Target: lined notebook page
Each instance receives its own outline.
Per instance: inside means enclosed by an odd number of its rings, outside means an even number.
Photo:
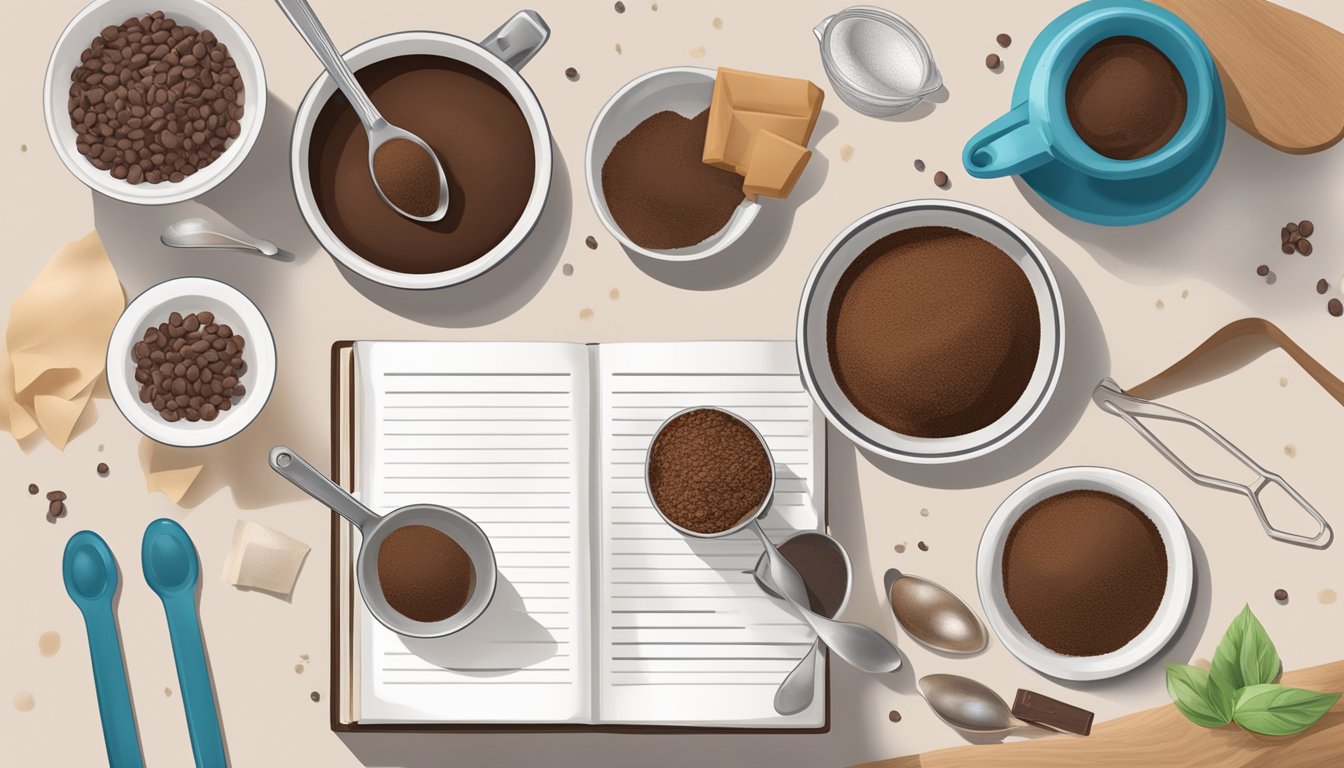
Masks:
[[[362,722],[586,722],[591,718],[591,677],[589,546],[589,354],[583,345],[517,343],[357,342],[356,360],[361,396],[361,499],[380,515],[409,503],[432,503],[455,508],[477,522],[491,539],[499,567],[499,581],[492,605],[476,623],[455,635],[431,640],[401,639],[378,623],[360,600],[356,608],[361,636],[360,702]]]
[[[599,598],[597,659],[599,720],[605,722],[767,727],[815,727],[824,724],[824,665],[817,665],[817,697],[809,708],[792,717],[780,717],[773,709],[774,691],[815,639],[808,626],[761,593],[749,573],[762,551],[749,531],[721,540],[688,540],[669,527],[650,506],[643,479],[644,460],[654,430],[678,409],[700,405],[720,406],[750,420],[765,437],[776,463],[777,485],[774,505],[763,525],[777,543],[797,531],[823,529],[824,430],[801,383],[792,342],[693,342],[653,344],[612,344],[599,347],[601,478]]]

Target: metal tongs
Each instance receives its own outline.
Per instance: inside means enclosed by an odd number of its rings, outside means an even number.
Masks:
[[[1122,418],[1167,459],[1188,477],[1198,484],[1244,495],[1249,500],[1267,535],[1279,541],[1323,549],[1332,542],[1332,530],[1321,514],[1296,490],[1279,475],[1266,469],[1202,421],[1176,409],[1128,395],[1111,378],[1103,378],[1094,390],[1092,399],[1102,410]],[[1198,429],[1257,475],[1257,480],[1250,486],[1196,472],[1177,456],[1146,426],[1140,422],[1139,418],[1152,418],[1184,424]],[[1308,536],[1278,529],[1270,523],[1260,500],[1260,494],[1271,484],[1279,487],[1317,522],[1319,528],[1314,535]]]

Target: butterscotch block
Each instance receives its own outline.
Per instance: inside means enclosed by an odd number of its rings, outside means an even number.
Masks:
[[[772,132],[763,131],[756,134],[743,183],[743,192],[752,199],[759,195],[778,198],[787,197],[804,170],[812,154],[806,147]]]
[[[819,116],[824,93],[811,81],[719,68],[712,96],[707,134],[702,158],[703,162],[747,176],[756,136],[763,132],[768,132],[801,146],[806,147]]]

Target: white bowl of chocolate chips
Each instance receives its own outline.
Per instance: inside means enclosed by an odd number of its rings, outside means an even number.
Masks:
[[[190,200],[217,186],[241,166],[258,138],[265,113],[267,86],[260,56],[243,29],[223,11],[203,0],[94,0],[72,19],[57,41],[46,69],[43,106],[47,131],[58,156],[74,176],[95,191],[121,201],[138,204],[165,205]]]

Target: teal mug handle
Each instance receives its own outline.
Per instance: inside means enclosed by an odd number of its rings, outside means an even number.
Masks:
[[[1038,167],[1051,160],[1050,143],[1043,126],[1037,121],[1031,120],[1025,102],[995,120],[972,137],[963,150],[963,165],[971,176],[979,178],[993,178],[1024,173]]]

